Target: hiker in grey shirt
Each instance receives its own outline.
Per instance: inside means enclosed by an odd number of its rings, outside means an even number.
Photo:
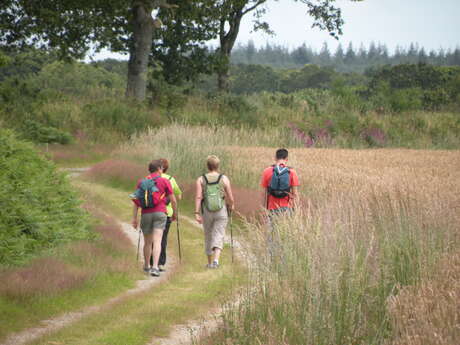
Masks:
[[[223,246],[226,224],[227,226],[229,213],[233,211],[234,207],[234,201],[229,178],[218,171],[220,161],[218,157],[212,155],[207,157],[207,164],[208,172],[197,179],[196,184],[195,213],[196,222],[203,224],[205,239],[205,249],[208,260],[207,268],[219,268],[219,259]]]

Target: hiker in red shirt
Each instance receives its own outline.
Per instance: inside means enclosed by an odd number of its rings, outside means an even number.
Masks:
[[[261,187],[264,189],[263,194],[263,204],[270,214],[277,214],[292,210],[297,202],[299,181],[295,170],[287,165],[288,157],[288,151],[283,148],[277,150],[275,156],[275,164],[266,168],[263,172],[261,182]]]
[[[152,207],[142,208],[140,225],[144,238],[144,246],[143,250],[144,256],[144,272],[148,273],[153,276],[160,276],[158,264],[161,248],[162,238],[167,219],[167,212],[166,205],[169,198],[173,209],[173,213],[171,217],[171,221],[176,220],[177,210],[177,206],[176,199],[169,180],[165,178],[161,177],[162,169],[162,164],[161,160],[154,160],[149,165],[149,170],[150,174],[143,179],[138,181],[136,188],[139,189],[143,181],[150,180],[154,180],[156,185],[155,200]],[[134,205],[133,208],[133,216],[132,225],[136,230],[138,225],[138,210],[141,206],[141,201],[137,198],[133,198]],[[150,257],[152,254],[152,242],[153,244],[153,264],[150,268]]]

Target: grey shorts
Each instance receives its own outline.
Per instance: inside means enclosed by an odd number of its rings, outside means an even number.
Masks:
[[[141,219],[140,226],[142,230],[143,234],[148,235],[152,233],[154,229],[159,229],[164,230],[166,225],[167,217],[166,213],[162,212],[155,212],[151,213],[148,213],[142,214]]]

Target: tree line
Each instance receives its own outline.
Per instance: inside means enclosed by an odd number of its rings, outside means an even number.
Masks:
[[[62,59],[83,58],[90,49],[100,50],[106,48],[113,52],[120,52],[129,54],[126,93],[127,97],[139,100],[145,99],[149,66],[161,71],[165,79],[175,79],[176,83],[184,79],[190,79],[197,75],[196,71],[216,74],[220,91],[228,92],[229,67],[231,53],[239,33],[241,21],[244,16],[252,16],[255,30],[271,31],[269,25],[262,19],[267,7],[268,0],[192,0],[188,1],[176,0],[132,0],[128,1],[116,0],[111,1],[101,0],[45,0],[37,1],[5,0],[0,3],[0,48],[5,51],[31,46],[53,51]],[[340,8],[333,3],[337,0],[290,0],[305,4],[306,14],[313,19],[313,27],[326,31],[335,38],[341,35],[344,22]],[[213,51],[208,51],[207,44],[211,39],[219,39],[219,46]]]
[[[324,67],[332,67],[339,72],[355,72],[362,73],[371,68],[384,65],[414,64],[421,63],[430,64],[438,66],[460,66],[460,46],[452,50],[448,49],[430,50],[429,52],[423,47],[413,43],[406,48],[397,46],[392,55],[385,44],[371,42],[367,48],[362,44],[358,47],[350,42],[345,49],[340,43],[335,51],[331,50],[326,42],[319,51],[304,44],[293,49],[280,45],[268,43],[258,49],[251,40],[244,44],[240,44],[235,47],[231,59],[233,64],[257,64],[266,65],[275,68],[301,68],[307,64],[313,64]]]

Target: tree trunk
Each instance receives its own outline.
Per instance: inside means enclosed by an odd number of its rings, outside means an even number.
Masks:
[[[147,71],[149,56],[152,47],[153,33],[154,28],[153,24],[153,20],[151,16],[152,9],[141,3],[137,2],[133,5],[133,14],[132,25],[133,31],[131,40],[130,53],[128,64],[128,72],[126,96],[141,101],[145,99],[147,82]]]
[[[225,93],[229,92],[230,85],[229,82],[229,75],[230,57],[231,51],[227,51],[221,48],[220,51],[220,65],[217,71],[218,90],[221,92]]]
[[[220,57],[220,65],[217,70],[218,88],[219,92],[223,92],[225,93],[229,92],[229,76],[230,58],[232,49],[234,45],[239,32],[240,25],[243,14],[243,7],[234,11],[226,18],[221,20],[220,27],[220,47],[219,51]],[[229,27],[228,32],[225,32],[225,22],[228,21]]]

